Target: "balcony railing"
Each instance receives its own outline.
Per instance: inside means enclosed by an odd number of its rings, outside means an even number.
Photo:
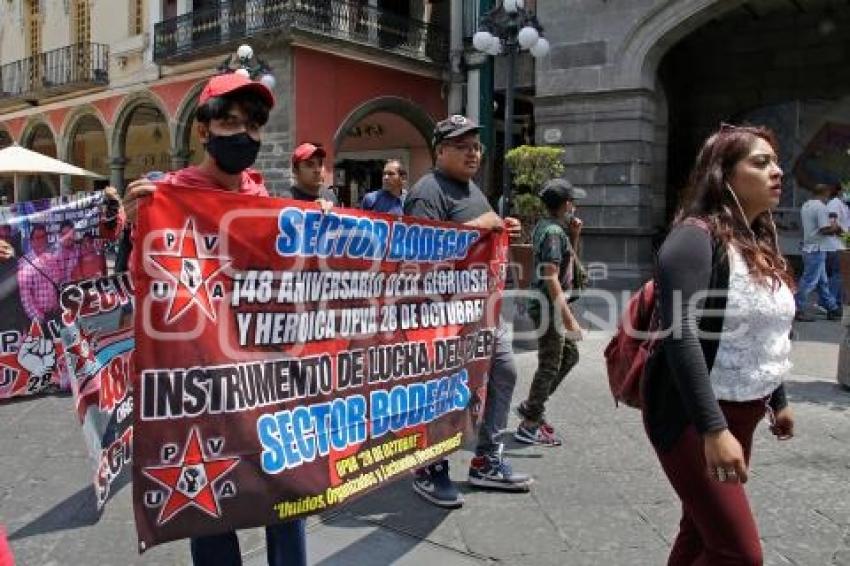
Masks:
[[[0,99],[29,97],[36,98],[93,86],[108,85],[108,46],[94,43],[79,43],[42,53],[37,56],[20,60],[0,67]]]
[[[155,25],[154,57],[157,62],[182,59],[201,51],[228,44],[260,33],[278,31],[288,27],[301,31],[368,45],[441,64],[448,59],[448,40],[446,32],[438,26],[399,15],[387,10],[342,0],[221,0],[220,6],[191,12],[159,23]]]

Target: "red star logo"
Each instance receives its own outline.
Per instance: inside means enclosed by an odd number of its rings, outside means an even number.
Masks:
[[[28,380],[29,374],[19,363],[17,359],[18,355],[16,351],[0,355],[0,365],[4,375],[0,375],[0,391],[5,390],[9,393],[3,396],[13,396],[15,392],[26,387]]]
[[[6,377],[0,374],[0,391],[6,390],[8,393],[4,396],[9,397],[27,389],[29,382],[30,373],[18,362],[18,350],[0,355],[0,368],[2,368],[4,373],[8,372],[10,382],[4,385]],[[27,335],[22,337],[21,343],[29,337],[39,338],[43,336],[43,331],[37,319],[33,319]]]
[[[238,457],[207,458],[203,451],[197,430],[193,426],[180,461],[172,465],[149,467],[143,470],[144,474],[169,490],[169,494],[160,511],[157,524],[161,525],[188,506],[194,506],[214,518],[219,518],[221,513],[213,485],[219,479],[233,469],[239,461]]]
[[[178,240],[179,244],[176,250],[169,252],[151,252],[150,258],[158,268],[168,276],[176,286],[171,296],[171,300],[165,323],[170,323],[183,315],[192,304],[197,304],[207,317],[214,321],[216,317],[210,294],[209,282],[230,263],[230,258],[212,255],[204,250],[204,240],[195,232],[193,220],[189,218]]]
[[[74,344],[67,348],[67,351],[71,353],[76,357],[75,362],[74,371],[75,375],[82,375],[86,366],[90,363],[96,363],[95,349],[96,331],[86,332],[83,328],[79,328],[77,339]]]

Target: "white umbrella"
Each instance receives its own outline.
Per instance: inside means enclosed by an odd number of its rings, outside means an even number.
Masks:
[[[80,176],[96,178],[103,178],[103,176],[34,151],[21,147],[17,143],[0,150],[0,174],[14,174],[15,201],[19,201],[20,193],[20,175],[50,174]]]

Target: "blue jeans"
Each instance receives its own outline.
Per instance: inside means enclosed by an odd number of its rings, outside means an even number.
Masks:
[[[306,548],[305,520],[297,519],[266,527],[267,559],[269,566],[307,566]],[[192,559],[194,566],[242,566],[242,559],[237,536],[235,531],[223,534],[192,538],[190,543]]]
[[[483,421],[480,427],[477,446],[475,451],[477,456],[492,454],[499,450],[499,433],[506,427],[512,398],[517,379],[517,372],[512,345],[512,327],[507,323],[500,319],[495,335],[494,352],[491,361],[489,376],[486,392]]]
[[[802,252],[803,266],[803,273],[798,283],[798,288],[795,298],[797,311],[803,311],[807,305],[810,293],[816,289],[819,296],[819,303],[830,312],[840,307],[830,291],[826,273],[826,252],[819,251],[817,252]]]
[[[490,371],[486,391],[486,400],[484,406],[484,414],[480,427],[475,452],[476,456],[491,455],[496,453],[500,449],[499,434],[507,425],[508,416],[510,411],[510,404],[517,379],[517,370],[514,361],[512,342],[512,328],[504,321],[500,319],[494,338],[494,352],[491,360]]]
[[[835,251],[833,252],[826,252],[825,266],[829,289],[831,294],[838,304],[841,305],[843,300],[843,288],[840,267],[839,252]]]

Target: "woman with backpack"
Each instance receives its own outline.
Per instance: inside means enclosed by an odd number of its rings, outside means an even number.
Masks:
[[[772,433],[782,440],[793,436],[794,420],[781,382],[790,368],[790,332],[795,312],[792,277],[777,245],[776,227],[769,211],[780,203],[782,172],[777,162],[775,135],[766,128],[723,126],[705,141],[692,172],[684,202],[658,255],[656,280],[660,326],[664,336],[647,362],[641,393],[645,427],[667,477],[682,502],[683,514],[668,565],[761,565],[763,560],[758,530],[743,484],[747,481],[754,428],[769,414]]]

